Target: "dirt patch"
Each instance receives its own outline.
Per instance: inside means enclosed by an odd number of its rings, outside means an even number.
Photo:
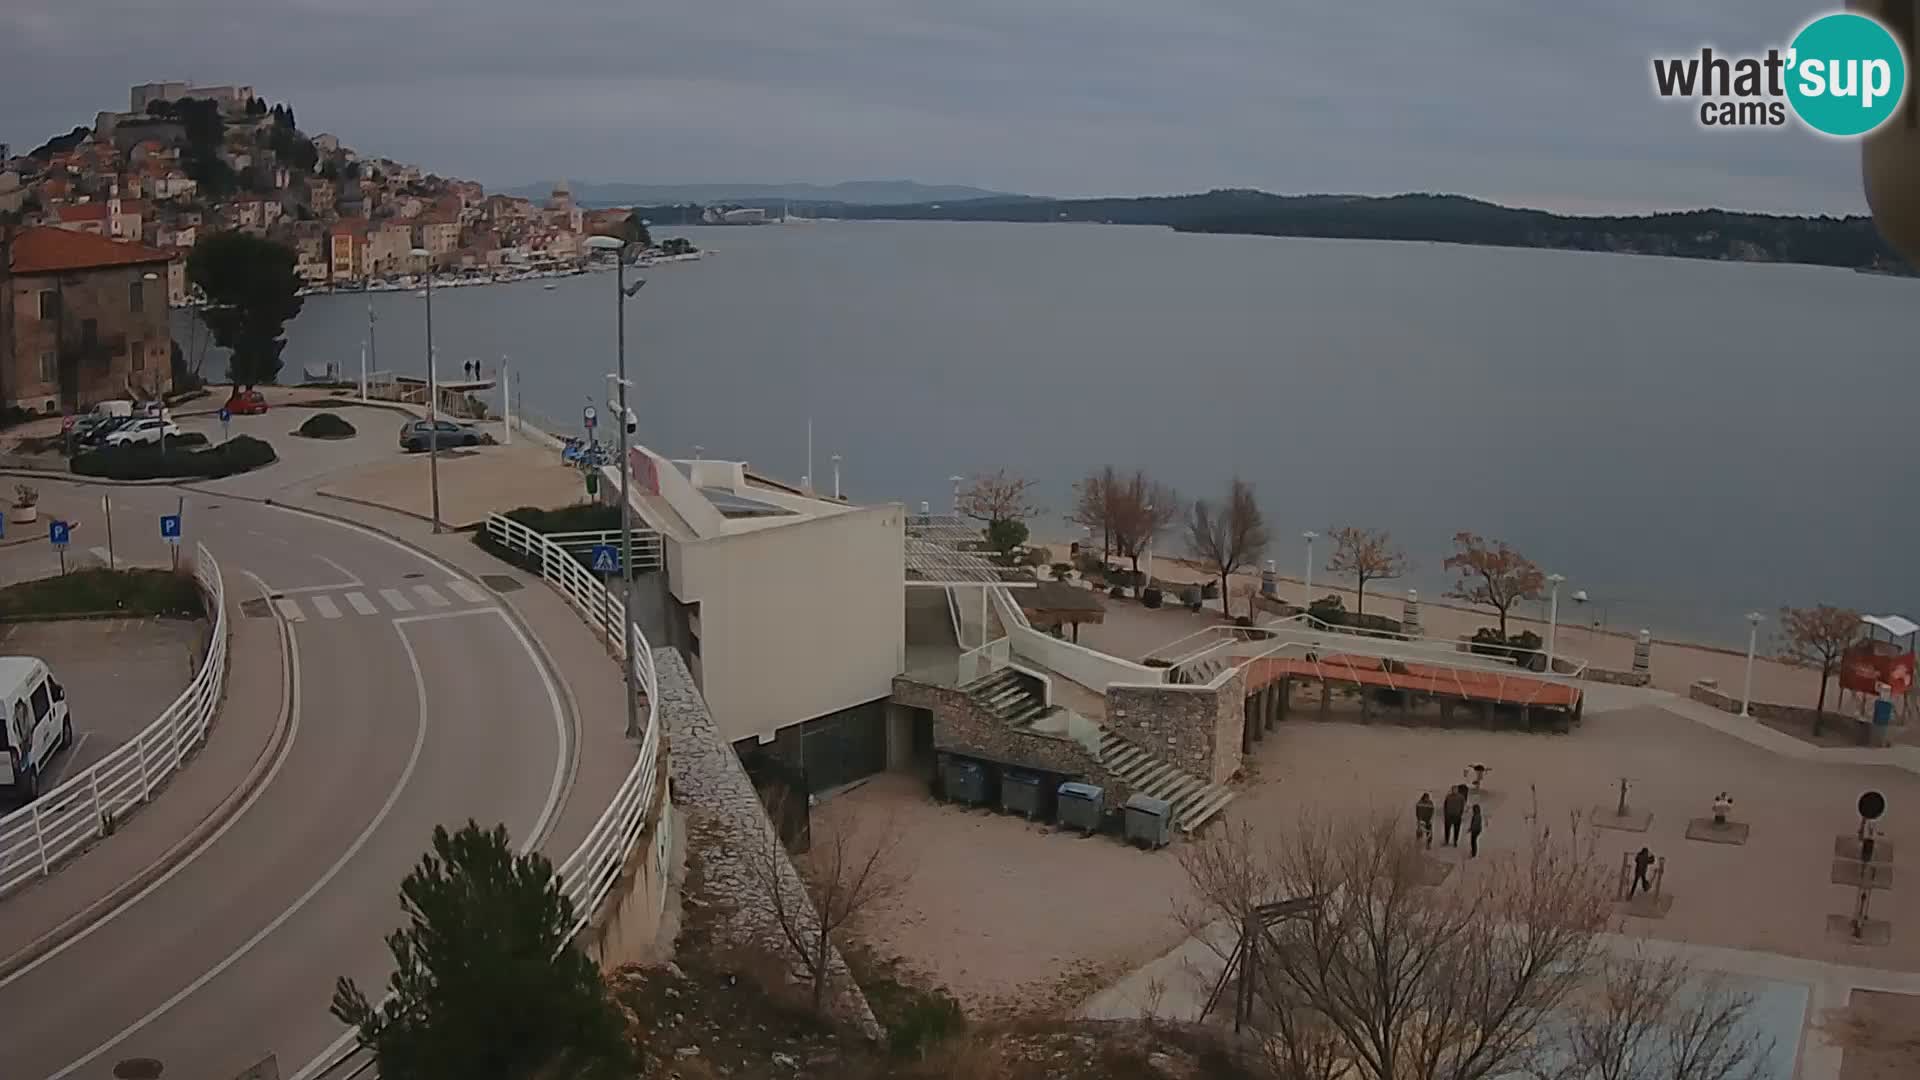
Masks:
[[[1826,1038],[1844,1049],[1840,1080],[1909,1080],[1920,1073],[1920,996],[1855,989],[1846,1009],[1832,1010],[1819,1025]]]

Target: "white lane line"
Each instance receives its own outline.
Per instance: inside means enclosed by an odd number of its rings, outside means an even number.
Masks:
[[[402,773],[380,809],[347,850],[290,906],[220,962],[142,1017],[84,1056],[52,1075],[48,1080],[60,1080],[82,1069],[159,1018],[242,959],[256,946],[302,910],[360,851],[384,822],[408,785],[421,756],[428,728],[428,706],[426,686],[416,652],[403,631],[399,631],[416,683],[418,723],[414,744]]]
[[[324,594],[317,594],[310,597],[308,601],[323,619],[337,619],[341,617],[342,613],[331,597]]]
[[[302,622],[305,617],[296,600],[290,597],[282,597],[274,600],[275,605],[285,619],[290,622]]]
[[[284,629],[283,658],[286,667],[287,693],[282,706],[287,709],[289,731],[278,755],[260,784],[232,816],[178,863],[140,891],[117,905],[92,924],[0,981],[0,990],[24,977],[86,939],[165,884],[188,867],[238,823],[271,786],[291,752],[299,734],[301,689],[300,666],[296,632],[292,624],[282,623]],[[271,590],[254,572],[242,569],[242,573],[252,579],[264,598]]]
[[[496,606],[480,608],[469,608],[400,617],[393,620],[394,624],[420,623],[456,619],[470,616],[496,613],[505,614]]]
[[[346,580],[347,585],[359,586],[364,583],[347,568],[338,562],[315,552],[314,557],[339,571]]]
[[[378,614],[378,608],[361,592],[347,592],[344,597],[351,607],[359,614],[365,616]]]
[[[427,584],[413,585],[413,591],[429,606],[435,608],[444,608],[450,606],[450,602],[432,586]]]
[[[58,770],[49,770],[49,774],[41,779],[48,791],[57,786],[67,773],[71,771],[73,762],[78,760],[82,749],[93,733],[89,731],[80,734],[64,756]]]
[[[486,593],[474,584],[463,579],[452,579],[447,583],[447,587],[458,596],[470,603],[485,603],[489,599]]]
[[[413,611],[413,604],[397,589],[386,588],[379,590],[380,595],[385,602],[396,611]]]

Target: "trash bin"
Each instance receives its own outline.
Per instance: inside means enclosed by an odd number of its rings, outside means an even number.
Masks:
[[[1008,770],[1001,778],[1001,807],[1006,812],[1023,814],[1030,821],[1043,815],[1043,790],[1041,777],[1036,774],[1018,770]]]
[[[1172,827],[1170,802],[1140,794],[1135,794],[1128,799],[1124,807],[1124,826],[1126,839],[1131,843],[1139,844],[1150,849],[1164,846],[1170,842]]]
[[[1080,829],[1090,836],[1099,830],[1103,809],[1103,790],[1098,786],[1077,782],[1066,782],[1059,785],[1056,793],[1058,801],[1057,820],[1060,826]]]
[[[948,800],[976,806],[988,801],[986,771],[979,763],[957,758],[949,758],[946,764],[945,789]]]

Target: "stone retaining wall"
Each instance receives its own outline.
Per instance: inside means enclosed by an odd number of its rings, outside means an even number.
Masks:
[[[1755,718],[1811,725],[1815,719],[1815,709],[1754,701],[1749,704],[1748,713]],[[1716,687],[1697,682],[1689,686],[1689,697],[1693,700],[1736,715],[1742,711],[1740,698],[1722,692]],[[1829,712],[1825,717],[1829,723],[1838,722],[1854,723],[1852,718]]]
[[[1241,767],[1241,747],[1245,722],[1245,679],[1243,671],[1236,671],[1218,687],[1183,685],[1115,685],[1108,687],[1106,726],[1151,754],[1203,780],[1218,784],[1229,782]]]
[[[934,747],[938,750],[1052,771],[1103,787],[1106,803],[1119,806],[1133,793],[1123,780],[1106,770],[1085,747],[1068,737],[1018,730],[982,708],[963,690],[932,686],[898,675],[893,683],[893,703],[926,710],[931,714]]]
[[[1621,671],[1589,667],[1581,674],[1583,679],[1605,684],[1635,687],[1644,687],[1649,685],[1651,680],[1650,672],[1642,671]]]

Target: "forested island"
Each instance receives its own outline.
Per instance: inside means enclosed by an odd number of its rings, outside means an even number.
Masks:
[[[898,205],[809,204],[804,211],[812,216],[858,219],[1031,222],[1088,222],[1166,226],[1180,231],[1555,248],[1723,260],[1798,263],[1902,274],[1913,272],[1881,239],[1868,216],[1801,217],[1708,210],[1629,216],[1585,217],[1514,208],[1456,195],[1411,194],[1386,197],[1339,195],[1282,196],[1253,190],[1218,190],[1195,195],[1065,200],[1019,197]]]

